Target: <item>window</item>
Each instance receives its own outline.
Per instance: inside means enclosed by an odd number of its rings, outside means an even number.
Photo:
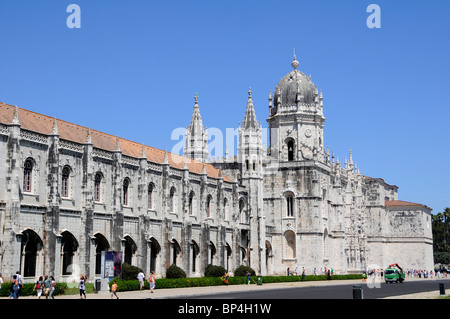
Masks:
[[[170,194],[169,203],[170,212],[174,212],[175,210],[175,189],[173,186],[170,190]]]
[[[154,184],[152,183],[150,183],[148,187],[148,209],[152,209],[153,207],[153,198]]]
[[[294,159],[294,142],[293,140],[289,140],[287,144],[288,150],[288,161],[293,161]]]
[[[69,197],[69,185],[70,169],[67,165],[63,168],[62,175],[61,192],[61,196],[64,197]]]
[[[192,192],[190,192],[189,199],[189,214],[192,215],[193,215],[194,212],[193,209],[194,193]]]
[[[245,204],[243,199],[242,198],[239,202],[239,214],[240,222],[243,223],[247,223],[247,217],[245,209]]]
[[[95,176],[94,185],[94,201],[100,202],[101,200],[101,185],[102,175],[101,173],[97,173]]]
[[[31,159],[27,159],[25,162],[24,167],[24,171],[23,190],[25,192],[31,192],[32,190],[32,176],[33,166],[33,162]]]
[[[129,184],[129,180],[126,178],[123,183],[123,205],[128,205],[128,198]]]
[[[287,195],[286,198],[287,215],[288,217],[292,217],[294,216],[293,211],[294,211],[293,206],[293,196],[291,195]]]

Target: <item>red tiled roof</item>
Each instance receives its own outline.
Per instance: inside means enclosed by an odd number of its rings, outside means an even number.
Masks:
[[[54,118],[21,108],[18,108],[18,116],[20,124],[23,129],[46,135],[51,135],[53,128]],[[58,119],[56,119],[59,138],[81,144],[85,144],[89,128],[78,125]],[[197,174],[201,174],[203,170],[203,163],[173,153],[167,152],[169,165],[174,168],[183,169],[184,165],[186,159],[189,171]],[[116,150],[117,137],[106,133],[90,129],[92,143],[95,148],[111,151]],[[118,137],[122,154],[136,158],[140,158],[142,154],[142,144]],[[159,164],[164,163],[165,151],[148,146],[145,146],[145,150],[148,161]],[[14,114],[14,106],[0,102],[0,123],[7,124],[11,124]],[[205,169],[208,177],[219,178],[219,170],[210,164],[205,164]],[[231,182],[228,177],[223,176],[224,181]]]

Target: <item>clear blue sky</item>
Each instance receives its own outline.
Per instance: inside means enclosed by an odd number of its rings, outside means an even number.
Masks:
[[[162,149],[171,149],[175,142],[170,139],[174,128],[189,126],[195,93],[199,95],[200,109],[205,126],[223,129],[236,127],[243,120],[248,88],[252,88],[257,119],[266,127],[268,91],[274,89],[280,79],[290,71],[294,47],[302,71],[311,76],[313,81],[324,93],[325,133],[324,141],[343,163],[351,147],[354,160],[362,173],[368,176],[384,178],[387,183],[399,186],[399,199],[426,204],[436,213],[450,205],[450,131],[449,127],[450,109],[449,87],[450,79],[450,0],[416,1],[313,1],[209,0],[205,1],[45,0],[40,1],[0,0],[0,101],[28,109]],[[73,2],[81,7],[81,29],[70,29],[66,26],[67,6]],[[373,2],[381,7],[381,29],[368,29],[366,7]]]

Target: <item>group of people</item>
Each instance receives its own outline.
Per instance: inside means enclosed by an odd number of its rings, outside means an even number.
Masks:
[[[38,299],[40,299],[42,295],[43,292],[46,299],[50,298],[54,299],[53,293],[54,293],[56,285],[56,282],[53,276],[44,275],[46,276],[40,276],[38,280],[35,284],[33,288],[33,291],[35,291],[37,295]]]
[[[425,270],[419,269],[421,270],[409,269],[407,271],[407,276],[411,278],[431,278],[431,279],[435,277],[438,278],[447,278],[447,271],[443,271],[437,270],[436,271],[430,270],[432,271]]]
[[[18,299],[20,295],[20,290],[22,289],[23,285],[22,277],[20,274],[20,272],[15,272],[17,273],[13,275],[12,279],[12,283],[11,290],[10,294],[8,298],[9,299],[13,298],[14,299]],[[0,290],[2,286],[2,285],[4,281],[2,276],[0,273]]]
[[[155,271],[151,271],[151,272],[147,280],[148,280],[150,286],[150,290],[152,294],[155,287],[156,279],[154,272]],[[137,276],[137,278],[139,282],[140,287],[140,291],[142,291],[144,286],[145,280],[145,275],[141,270]]]
[[[53,293],[55,292],[56,282],[53,276],[44,275],[46,276],[40,276],[38,280],[35,284],[33,288],[33,292],[35,292],[39,300],[43,293],[46,299],[50,298],[54,299]],[[20,272],[16,272],[12,277],[11,286],[11,290],[8,299],[18,299],[20,295],[21,291],[23,287],[23,280]],[[2,276],[0,273],[0,290],[4,281]]]

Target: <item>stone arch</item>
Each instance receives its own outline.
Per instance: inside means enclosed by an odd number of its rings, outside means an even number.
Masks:
[[[294,138],[290,137],[289,137],[285,139],[285,142],[287,150],[287,160],[290,161],[294,161],[295,159],[295,142]]]
[[[95,240],[95,274],[101,274],[101,257],[102,251],[108,251],[110,247],[110,245],[108,241],[104,235],[99,232],[98,232],[94,234]]]
[[[21,266],[22,273],[24,277],[36,277],[39,263],[40,255],[43,249],[43,242],[39,235],[33,230],[31,228],[27,228],[22,232],[21,251]]]
[[[192,239],[190,244],[191,246],[191,254],[192,252],[191,258],[192,256],[191,263],[191,271],[194,275],[199,269],[199,260],[198,255],[199,257],[200,249],[198,243],[194,240]]]
[[[208,245],[208,264],[214,264],[217,252],[216,246],[211,240]]]
[[[63,276],[68,275],[72,275],[74,270],[73,264],[75,264],[74,259],[78,250],[79,245],[77,240],[73,234],[69,230],[65,230],[61,232],[61,273]]]
[[[171,245],[171,264],[177,265],[177,260],[180,255],[181,255],[182,251],[181,247],[178,241],[174,238],[172,238]]]
[[[137,245],[130,235],[125,235],[124,238],[124,247],[123,262],[124,262],[130,265],[133,265],[133,258],[136,253],[137,249]]]
[[[154,237],[150,237],[149,241],[150,249],[150,271],[152,271],[156,272],[157,270],[157,262],[159,258],[160,250],[161,252],[161,247],[159,243]]]

